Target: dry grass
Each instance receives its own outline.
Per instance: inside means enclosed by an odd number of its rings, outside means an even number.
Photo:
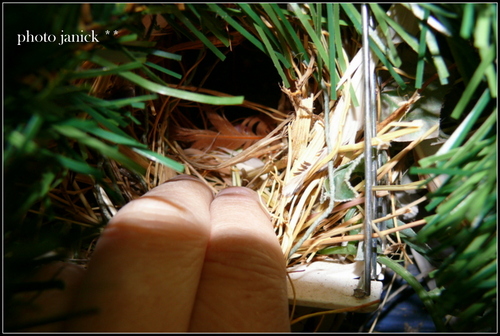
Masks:
[[[311,62],[309,67],[294,63],[295,72],[301,74],[290,90],[282,87],[283,95],[280,106],[270,107],[246,101],[241,105],[255,112],[252,117],[231,122],[224,117],[222,108],[188,102],[165,96],[149,103],[146,111],[132,111],[136,118],[147,121],[141,126],[129,127],[128,132],[138,140],[145,141],[153,151],[184,163],[185,173],[200,177],[215,193],[229,186],[245,186],[258,192],[264,205],[271,214],[274,227],[288,264],[313,260],[320,249],[353,240],[362,240],[362,234],[355,234],[363,222],[364,182],[358,167],[363,157],[364,140],[363,135],[364,122],[359,106],[352,105],[351,93],[361,96],[360,62],[353,61],[338,84],[338,100],[329,104],[330,134],[326,134],[325,115],[320,102],[321,90],[308,86],[316,63]],[[415,147],[436,130],[438,125],[410,143],[398,153],[392,153],[391,144],[400,137],[420,131],[422,126],[418,121],[398,122],[420,97],[417,91],[394,111],[383,111],[388,117],[378,123],[376,136],[371,145],[388,156],[386,162],[378,169],[377,180],[384,183],[373,188],[381,198],[399,191],[419,189],[422,184],[418,181],[404,185],[398,184],[407,168],[404,158],[413,155]],[[113,205],[103,189],[93,189],[95,182],[78,175],[72,185],[65,184],[51,193],[52,199],[66,206],[73,216],[85,222],[98,223],[103,217],[110,218],[121,205]],[[134,176],[115,163],[107,163],[115,181],[108,180],[129,201],[178,174],[174,170],[159,163],[148,160],[123,146],[122,151],[148,170],[144,178]],[[337,171],[343,168],[349,171],[335,182],[348,190],[349,196],[329,195],[327,164],[330,160]],[[99,77],[92,84],[92,94],[103,97],[113,88],[122,88],[128,85],[113,75],[105,78]],[[384,236],[402,229],[395,219],[400,215],[408,211],[408,207],[399,207],[394,197],[388,197],[392,212],[374,222],[394,218],[395,229],[380,232],[375,228],[376,236]],[[176,88],[219,96],[229,96],[224,93],[185,85],[181,82]],[[198,115],[204,127],[197,126],[184,116],[187,110]],[[202,48],[193,42],[177,46],[175,51]],[[99,207],[91,207],[86,199],[94,191]],[[329,197],[335,197],[333,210],[327,214]],[[304,237],[307,229],[313,225],[318,225],[309,236]],[[163,33],[153,33],[151,39],[161,39]],[[197,67],[196,63],[186,71],[183,78]],[[291,254],[293,246],[300,241],[302,245]],[[332,145],[330,149],[326,140],[328,135]],[[404,227],[424,224],[420,221]]]

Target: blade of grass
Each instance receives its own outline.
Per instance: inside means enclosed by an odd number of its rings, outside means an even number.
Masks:
[[[492,45],[487,56],[482,59],[480,63],[469,82],[459,101],[455,107],[451,115],[452,118],[458,119],[461,115],[467,106],[470,102],[475,91],[481,82],[485,73],[486,69],[490,66],[494,59],[496,54],[494,49]]]
[[[159,97],[155,94],[150,94],[152,95],[146,95],[131,97],[120,99],[111,100],[103,101],[103,102],[100,106],[114,109],[118,109],[127,106],[140,102],[143,103],[144,101],[148,101],[157,99]]]
[[[99,127],[94,121],[90,120],[70,119],[60,124],[74,127],[81,130],[81,131],[88,132],[96,136],[106,140],[110,142],[127,146],[137,147],[144,148],[148,147],[146,145],[139,142],[133,138],[127,135],[126,136],[113,133],[105,130]]]
[[[282,21],[279,20],[273,8],[270,4],[261,4],[262,8],[266,13],[274,26],[273,28],[276,30],[277,37],[280,44],[281,52],[283,52],[285,57],[291,58],[293,55],[294,45],[294,41],[291,37],[289,32],[283,27]],[[291,63],[288,64],[287,68],[291,68]],[[293,31],[291,35],[296,35]],[[289,63],[290,61],[288,58],[287,60]]]
[[[397,83],[403,90],[406,88],[406,84],[399,74],[395,71],[393,67],[387,59],[384,54],[377,45],[374,40],[370,36],[370,47],[379,59],[385,66],[391,75]],[[362,34],[361,23],[361,16],[353,4],[345,3],[340,4],[350,19],[356,30],[360,35]]]
[[[333,36],[334,36],[336,48],[336,56],[334,56],[338,61],[339,67],[341,71],[340,76],[341,78],[346,71],[348,66],[343,51],[342,37],[339,24],[334,24],[339,22],[340,18],[340,4],[332,4],[333,8],[334,32]]]
[[[323,21],[322,12],[322,8],[323,4],[321,3],[317,3],[319,4],[311,4],[309,5],[311,10],[315,7],[316,7],[314,16],[313,14],[312,16],[314,25],[315,33],[315,34],[322,43],[322,45],[326,45],[323,42],[324,39],[322,27],[322,19]],[[323,72],[323,62],[322,58],[318,58],[317,61],[317,74],[322,74]],[[328,68],[330,63],[329,58],[329,53],[327,53],[327,56],[328,62],[327,66]]]
[[[271,6],[273,5],[268,3],[264,3],[260,5],[262,8],[268,16],[274,26],[273,28],[276,30],[279,39],[280,37],[286,41],[288,45],[294,47],[294,41],[291,36],[289,31],[287,31],[284,27],[284,23],[280,20],[275,12],[275,9]],[[290,50],[296,50],[294,49],[290,48],[292,49]]]
[[[437,5],[428,3],[420,3],[419,6],[428,10],[435,14],[438,14],[444,17],[451,18],[453,19],[458,18],[459,14],[445,10],[442,6]]]
[[[296,53],[295,56],[302,55],[303,59],[307,62],[309,62],[310,58],[294,29],[291,25],[288,19],[284,16],[284,10],[280,9],[277,4],[271,4],[271,6],[274,10],[280,19],[289,35],[290,35],[293,41],[290,45],[291,50]]]
[[[335,59],[336,52],[335,33],[335,25],[338,25],[334,18],[334,4],[329,3],[326,4],[327,12],[327,27],[329,34],[328,43],[330,58],[329,56],[330,65],[329,63],[330,77],[330,100],[337,100],[337,94],[336,90],[337,84],[340,79],[337,69]]]
[[[116,134],[120,134],[121,135],[126,136],[126,133],[117,126],[121,124],[116,121],[117,120],[111,119],[111,120],[103,116],[102,114],[86,104],[82,100],[75,99],[81,110],[85,112],[92,117],[92,118],[105,127]],[[123,122],[122,126],[128,125],[120,119],[120,122]]]
[[[321,35],[319,38],[313,28],[309,23],[310,18],[305,15],[302,11],[298,4],[294,3],[289,4],[310,37],[318,53],[322,59],[325,64],[330,64],[328,54],[321,40]]]
[[[184,173],[184,165],[176,161],[164,156],[152,151],[148,149],[145,149],[133,147],[132,150],[145,157],[151,160],[162,164],[180,173]]]
[[[240,7],[250,16],[253,21],[253,25],[257,24],[265,34],[268,40],[270,45],[276,45],[276,50],[274,47],[270,49],[266,47],[267,50],[274,50],[276,56],[284,65],[286,69],[291,68],[291,63],[287,59],[287,57],[283,56],[283,50],[281,50],[281,46],[274,35],[267,26],[262,20],[253,10],[250,6],[246,4],[240,3]],[[271,56],[271,53],[268,54]]]
[[[164,73],[175,78],[180,79],[182,78],[182,75],[170,70],[153,63],[148,61],[144,64],[148,66]]]
[[[145,169],[141,166],[135,162],[119,152],[117,148],[111,147],[105,144],[101,141],[97,139],[88,136],[87,133],[81,131],[74,127],[67,125],[53,125],[54,130],[63,135],[69,138],[72,138],[85,145],[91,147],[95,149],[102,154],[119,162],[128,168],[143,174],[145,173]]]
[[[462,38],[467,40],[471,37],[473,30],[474,22],[474,12],[475,4],[473,3],[465,3],[463,9],[462,21],[460,31],[460,35]]]
[[[223,61],[226,57],[205,35],[205,34],[196,27],[193,24],[176,6],[173,6],[172,9],[173,14],[177,17],[179,21],[183,23],[198,39],[203,42],[205,46],[213,52],[219,59]]]
[[[281,77],[283,81],[286,88],[290,88],[290,84],[285,74],[273,49],[270,43],[265,34],[262,30],[261,27],[256,24],[254,24],[254,26],[258,33],[264,43],[264,44],[267,49],[272,61],[274,65]]]
[[[385,37],[386,42],[389,49],[388,52],[389,56],[389,60],[397,67],[401,67],[401,60],[397,52],[395,47],[390,29],[387,23],[389,18],[387,14],[382,10],[378,4],[374,3],[369,3],[370,7],[374,15],[376,20],[379,24],[379,28],[382,32]],[[376,34],[370,33],[371,37],[375,39]]]
[[[391,17],[386,15],[384,19],[385,19],[390,26],[415,52],[418,52],[418,48],[419,44],[416,38],[412,35],[407,32],[404,27],[403,27],[399,24],[392,18]]]
[[[249,4],[241,3],[239,3],[239,7],[252,19],[254,24],[258,25],[265,34],[271,45],[274,45],[274,47],[280,47],[280,46],[276,38],[276,37],[262,20],[259,15],[252,8]]]
[[[438,313],[435,308],[434,303],[428,292],[424,288],[412,274],[407,270],[396,262],[389,258],[385,256],[378,256],[377,260],[391,269],[400,276],[413,288],[424,304],[432,318],[435,325],[438,331],[445,331],[446,329],[442,317]]]
[[[448,69],[444,60],[440,53],[439,46],[436,38],[431,30],[427,30],[425,37],[427,46],[432,56],[433,61],[438,73],[441,85],[445,85],[448,84],[448,79],[449,75]],[[426,13],[427,15],[427,10],[424,10]]]
[[[493,27],[493,20],[492,16],[496,17],[495,12],[495,8],[490,10],[491,6],[487,5],[480,12],[477,19],[474,31],[474,46],[479,49],[479,52],[481,59],[487,58],[490,51],[491,39],[491,31]],[[496,85],[497,78],[496,77],[496,70],[494,64],[490,64],[485,71],[485,75],[489,85],[491,92],[492,97],[496,98],[497,94]]]
[[[387,59],[383,53],[374,42],[370,37],[370,46],[372,50],[379,59],[385,66],[391,75],[397,83],[401,88],[402,90],[406,89],[406,84],[402,78],[394,69],[394,68]]]
[[[425,63],[426,48],[427,46],[426,41],[426,37],[428,29],[428,26],[420,23],[419,25],[421,30],[420,34],[420,38],[418,48],[418,59],[417,64],[415,84],[415,88],[419,89],[422,88],[423,82],[423,78]],[[428,16],[424,16],[424,20],[426,20]],[[428,11],[426,14],[428,15]]]
[[[261,42],[236,21],[223,9],[217,5],[208,3],[207,6],[213,10],[216,14],[220,16],[248,40],[254,44],[257,48],[265,53],[266,49],[263,43]]]
[[[78,161],[64,156],[59,154],[54,154],[50,153],[61,165],[74,172],[78,173],[91,175],[99,179],[103,177],[102,171],[90,166],[84,161]]]
[[[130,63],[131,58],[132,59],[136,60],[141,63],[146,62],[147,54],[143,52],[128,52],[135,56],[132,58],[128,56],[121,50],[99,49],[93,52],[93,54],[113,63]]]
[[[165,86],[169,85],[165,82],[148,68],[147,66],[143,65],[141,69],[146,75],[150,79],[154,82]],[[123,53],[129,57],[131,61],[136,61],[136,59],[135,55],[126,48],[122,48]]]
[[[161,50],[156,49],[152,50],[148,50],[148,53],[151,55],[157,56],[161,57],[178,61],[181,61],[182,57],[183,56],[172,53],[163,51]]]
[[[223,97],[209,96],[185,91],[172,88],[152,82],[132,72],[121,72],[120,76],[150,91],[165,95],[196,102],[217,105],[239,105],[243,103],[244,97],[240,96],[234,97]],[[112,63],[107,61],[99,57],[95,56],[91,58],[93,63],[112,68],[117,67]]]
[[[357,32],[361,35],[362,33],[361,19],[361,15],[354,5],[350,3],[342,3],[341,5],[344,10],[345,14],[346,13]]]
[[[231,46],[230,45],[230,41],[227,33],[219,27],[219,23],[216,19],[211,13],[206,12],[203,7],[199,10],[203,13],[199,13],[195,6],[191,4],[187,4],[187,8],[191,11],[197,16],[200,21],[200,26],[206,27],[212,34],[227,47]]]
[[[90,78],[102,76],[113,75],[118,74],[123,71],[127,71],[135,69],[142,67],[142,62],[131,62],[126,64],[118,66],[113,69],[95,69],[77,72],[68,75],[68,78],[71,79]]]

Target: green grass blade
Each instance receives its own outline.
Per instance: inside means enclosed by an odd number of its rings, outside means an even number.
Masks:
[[[474,37],[474,46],[479,49],[483,48],[487,48],[491,45],[491,41],[492,13],[487,9],[480,10],[476,19],[473,35]]]
[[[241,3],[239,3],[240,9],[241,7],[243,11],[248,14],[251,19],[252,19],[254,24],[258,25],[266,36],[271,45],[275,47],[280,47],[280,46],[275,36],[270,30],[260,17],[252,8],[249,4]]]
[[[180,79],[182,78],[182,75],[170,70],[160,66],[151,62],[146,62],[145,65],[162,72],[166,74],[175,78]]]
[[[131,149],[133,150],[139,154],[153,161],[158,162],[180,173],[184,173],[184,165],[176,161],[147,149],[137,148],[135,147]]]
[[[254,44],[260,51],[266,52],[266,49],[263,43],[259,41],[256,37],[249,32],[229,15],[224,9],[215,4],[207,4],[209,8],[210,8],[218,15],[227,22],[241,34],[248,40]]]
[[[321,40],[321,37],[317,36],[315,31],[309,23],[309,19],[302,11],[298,4],[294,3],[289,4],[310,37],[318,53],[322,59],[325,64],[330,64],[328,54]]]
[[[392,65],[388,60],[384,53],[380,49],[371,36],[370,37],[370,47],[379,59],[386,67],[391,75],[397,83],[403,90],[406,88],[406,84],[399,74],[395,71]],[[361,36],[362,33],[361,20],[361,16],[353,4],[343,3],[341,5],[344,10],[348,16],[356,30]]]
[[[279,39],[280,37],[286,41],[288,45],[292,45],[293,47],[294,42],[289,32],[284,28],[283,23],[283,22],[279,20],[277,15],[274,10],[274,9],[271,4],[266,3],[262,3],[261,6],[262,8],[268,16],[274,26],[272,27],[275,29]],[[281,49],[284,50],[286,49]]]
[[[373,51],[382,63],[384,64],[391,75],[397,83],[403,90],[406,89],[406,84],[403,79],[394,69],[394,68],[387,59],[383,53],[374,42],[371,38],[370,41],[370,46]]]
[[[418,48],[419,44],[417,40],[414,36],[410,34],[399,24],[392,18],[391,17],[386,15],[385,19],[391,28],[393,28],[396,33],[416,52],[418,52]]]
[[[446,329],[444,325],[443,320],[439,315],[435,308],[434,303],[428,293],[424,288],[412,274],[402,266],[396,262],[389,258],[385,256],[378,256],[377,260],[391,269],[400,276],[413,288],[424,304],[432,318],[438,331],[445,331]]]
[[[286,30],[291,37],[293,41],[290,45],[291,51],[297,56],[301,55],[303,59],[307,62],[309,62],[310,58],[303,45],[289,21],[285,16],[282,9],[276,4],[271,4],[271,6],[274,10],[283,24]]]
[[[181,22],[209,49],[222,61],[227,57],[205,36],[205,34],[196,27],[193,24],[183,13],[174,6],[172,9],[173,13],[178,19]]]
[[[465,3],[463,8],[464,12],[463,13],[461,26],[460,31],[460,35],[463,39],[467,39],[466,40],[470,38],[472,34],[474,25],[474,12],[475,4],[473,3]]]
[[[127,106],[140,102],[148,101],[153,100],[158,98],[159,97],[155,94],[151,94],[153,95],[145,95],[125,98],[105,101],[99,106],[104,107],[106,107],[114,109],[118,109]],[[144,109],[144,106],[140,107]]]
[[[455,12],[451,12],[446,10],[441,6],[433,4],[427,3],[420,3],[419,6],[430,11],[431,12],[435,14],[437,14],[443,17],[454,19],[458,18],[459,15]]]
[[[83,144],[87,146],[95,149],[103,155],[115,160],[130,169],[138,172],[142,174],[145,174],[145,169],[141,166],[126,156],[122,154],[118,151],[118,148],[109,146],[104,143],[96,138],[90,137],[84,132],[72,126],[66,125],[53,125],[52,127],[59,133],[69,138],[72,138]]]
[[[389,55],[389,60],[397,67],[401,67],[401,60],[397,52],[395,47],[390,29],[387,23],[389,19],[388,15],[386,14],[378,4],[374,3],[369,3],[370,7],[374,15],[376,20],[379,24],[378,28],[383,34],[385,38],[388,48],[387,54]],[[375,41],[376,34],[370,34]]]
[[[97,69],[75,72],[67,76],[69,79],[92,78],[101,76],[114,75],[118,74],[123,71],[127,71],[135,69],[142,67],[142,62],[132,62],[122,65],[120,65],[113,69]]]
[[[467,106],[470,102],[474,93],[481,82],[483,78],[487,68],[491,65],[496,56],[495,48],[492,46],[489,50],[488,54],[483,58],[470,80],[459,101],[451,114],[452,118],[458,119]]]
[[[340,76],[344,74],[348,66],[343,51],[342,37],[339,24],[334,24],[334,36],[337,55],[336,53],[337,62],[341,71]],[[333,17],[334,23],[339,22],[340,18],[340,4],[333,4]]]
[[[416,73],[415,88],[419,89],[422,88],[423,82],[423,78],[425,63],[425,57],[427,49],[427,45],[426,40],[427,32],[429,28],[427,25],[420,23],[419,25],[421,30],[420,34],[420,38],[418,48],[418,57]],[[426,20],[428,15],[428,11],[424,16],[424,20]]]
[[[176,89],[172,88],[152,82],[132,72],[121,72],[120,76],[142,87],[147,90],[160,94],[201,103],[217,105],[239,105],[243,103],[244,97],[240,96],[234,97],[220,97],[204,95]],[[117,67],[112,63],[107,61],[99,57],[94,56],[91,62],[104,66],[112,68]]]
[[[183,56],[179,55],[173,53],[167,52],[161,50],[153,49],[155,50],[150,50],[147,52],[151,55],[157,56],[161,57],[178,61],[181,61],[182,57]]]
[[[97,126],[95,122],[89,120],[71,119],[59,124],[62,125],[66,125],[74,127],[84,132],[88,132],[96,136],[108,141],[112,143],[135,147],[147,148],[147,146],[141,143],[129,136],[120,135],[103,129]]]
[[[231,46],[230,45],[230,41],[228,37],[228,33],[221,28],[219,23],[215,16],[213,16],[211,12],[207,12],[204,8],[200,9],[201,14],[197,11],[195,6],[191,4],[187,4],[187,8],[192,12],[198,17],[200,21],[200,25],[206,27],[208,31],[214,35],[220,41],[227,47]]]
[[[261,6],[268,16],[274,26],[273,28],[276,30],[277,39],[280,44],[280,51],[285,54],[283,56],[287,59],[288,63],[286,66],[287,68],[291,68],[290,58],[293,57],[293,50],[297,50],[293,48],[295,48],[294,41],[291,37],[290,32],[285,29],[282,23],[279,19],[273,8],[270,4],[262,4]],[[292,35],[296,35],[295,34],[292,30]]]
[[[427,30],[425,38],[426,39],[426,43],[431,54],[440,79],[440,84],[444,85],[448,84],[448,79],[449,75],[448,69],[444,60],[440,53],[439,46],[436,38],[431,30]]]
[[[254,26],[258,33],[264,43],[264,44],[267,49],[272,61],[274,65],[281,77],[283,81],[286,88],[290,88],[290,84],[279,62],[278,58],[277,58],[274,50],[273,50],[271,45],[265,34],[262,30],[261,27],[256,24],[254,24]]]
[[[337,100],[337,93],[336,88],[340,78],[337,72],[336,61],[335,63],[336,48],[335,37],[336,39],[335,25],[339,25],[334,21],[334,4],[330,3],[326,4],[327,12],[327,27],[329,34],[328,43],[330,58],[329,56],[330,65],[329,63],[330,77],[330,100]]]
[[[491,97],[487,88],[481,96],[475,105],[469,113],[470,117],[466,119],[467,123],[465,124],[463,129],[459,132],[453,147],[459,146],[465,139],[468,135],[473,126],[476,122],[490,101]]]
[[[64,167],[74,172],[78,173],[91,175],[99,179],[103,177],[102,171],[90,166],[85,162],[77,160],[72,159],[59,154],[52,154],[57,161]]]
[[[358,34],[362,35],[361,16],[361,15],[354,5],[350,3],[342,3],[341,5],[354,27],[358,33]]]
[[[322,43],[321,44],[326,47],[324,41],[325,40],[323,34],[322,23],[323,19],[322,14],[322,8],[323,4],[320,3],[316,4],[315,14],[312,16],[315,30],[315,34]],[[322,77],[319,75],[323,73],[323,63],[324,63],[322,58],[317,58],[317,66],[318,68],[316,73],[319,77],[316,79],[320,82]],[[326,55],[328,61],[327,68],[328,68],[330,63],[329,58],[330,55],[327,51]],[[313,9],[315,7],[314,4],[310,4],[310,9]]]
[[[80,100],[75,100],[79,105],[80,109],[86,113],[103,126],[116,134],[119,134],[124,136],[127,134],[123,130],[118,127],[119,123],[114,119],[109,119],[107,118],[90,106],[89,106]],[[127,124],[121,118],[120,120],[123,124],[120,126],[126,126]]]

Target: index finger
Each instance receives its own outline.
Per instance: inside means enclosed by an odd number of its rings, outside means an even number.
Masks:
[[[99,314],[74,319],[69,325],[69,329],[81,331],[172,331],[187,330],[210,233],[210,218],[209,209],[213,196],[210,190],[200,181],[184,177],[180,179],[174,179],[152,190],[142,197],[128,204],[118,212],[104,231],[97,244],[80,292],[75,299],[76,310],[98,307]]]
[[[211,214],[212,230],[201,277],[190,327],[190,331],[204,332],[221,331],[244,332],[280,332],[289,331],[288,308],[288,299],[286,289],[286,267],[285,260],[268,214],[263,208],[255,191],[240,187],[233,187],[221,191],[211,204]]]

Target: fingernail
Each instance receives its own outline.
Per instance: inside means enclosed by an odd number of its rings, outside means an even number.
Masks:
[[[169,182],[178,181],[189,180],[194,181],[201,182],[200,179],[194,176],[184,174],[182,175],[178,175],[166,181],[165,183]]]
[[[232,194],[248,196],[254,198],[254,199],[258,199],[258,194],[254,191],[245,187],[227,187],[219,192],[218,195]]]
[[[249,197],[255,200],[259,205],[265,215],[270,219],[271,219],[271,215],[269,211],[262,201],[258,193],[255,191],[251,189],[244,187],[228,187],[228,188],[221,190],[217,195],[217,197],[222,195],[233,196],[239,195],[240,196]]]

